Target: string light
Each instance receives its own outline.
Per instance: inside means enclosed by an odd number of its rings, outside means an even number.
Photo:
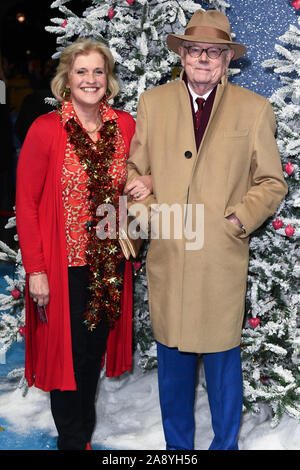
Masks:
[[[24,13],[18,12],[20,13],[17,13],[16,17],[17,21],[21,23],[25,22],[26,18]]]

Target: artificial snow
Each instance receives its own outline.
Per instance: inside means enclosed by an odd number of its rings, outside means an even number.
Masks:
[[[96,448],[122,450],[164,450],[165,446],[160,411],[156,369],[145,373],[137,366],[132,372],[123,374],[120,378],[107,378],[102,374],[99,385],[97,401],[97,415],[98,419],[92,441],[92,445]],[[0,415],[7,423],[5,430],[25,435],[40,431],[56,437],[56,431],[50,410],[49,394],[34,387],[30,388],[26,396],[23,396],[21,389],[16,388],[7,392],[3,381],[0,400]],[[284,414],[277,427],[271,427],[271,418],[270,407],[261,404],[261,412],[257,414],[244,413],[240,434],[239,445],[240,450],[300,450],[300,422]],[[195,411],[196,423],[195,450],[207,450],[213,438],[213,432],[211,427],[209,406],[201,369],[200,367],[199,382],[197,387]],[[5,437],[5,432],[0,436]]]

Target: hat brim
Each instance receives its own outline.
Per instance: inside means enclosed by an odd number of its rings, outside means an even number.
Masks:
[[[216,38],[203,36],[203,37],[187,35],[181,35],[169,34],[166,41],[169,48],[170,49],[177,54],[179,54],[178,48],[182,45],[182,41],[186,41],[206,43],[213,44],[225,44],[229,45],[232,50],[234,50],[234,55],[232,60],[237,60],[245,54],[247,50],[245,46],[241,44],[236,43],[232,41]]]

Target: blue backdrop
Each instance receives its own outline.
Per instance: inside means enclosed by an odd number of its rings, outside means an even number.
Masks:
[[[240,74],[233,76],[231,80],[238,85],[248,88],[268,98],[281,85],[277,74],[274,74],[272,69],[266,69],[261,65],[264,60],[276,57],[275,44],[285,45],[277,39],[289,29],[290,24],[297,26],[300,10],[296,10],[291,6],[292,0],[227,0],[231,7],[226,12],[231,24],[232,31],[235,35],[234,40],[243,44],[247,47],[247,54],[241,59],[231,64],[241,69]]]

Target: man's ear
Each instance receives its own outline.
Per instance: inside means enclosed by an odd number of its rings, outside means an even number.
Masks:
[[[233,49],[229,49],[226,55],[227,57],[227,59],[228,61],[227,65],[228,67],[235,54],[234,50]]]
[[[180,45],[178,48],[178,53],[180,57],[181,61],[181,64],[184,68],[185,62],[185,57],[186,51],[183,46]]]

